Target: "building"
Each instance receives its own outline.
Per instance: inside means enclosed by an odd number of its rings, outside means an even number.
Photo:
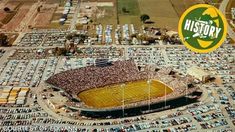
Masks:
[[[197,79],[198,79],[203,82],[207,82],[210,78],[210,73],[206,71],[205,71],[199,67],[195,66],[192,67],[187,70],[187,74],[188,74],[196,78]]]
[[[27,93],[28,93],[30,89],[27,87],[0,87],[0,104],[15,104],[20,105],[25,104],[26,99],[27,95]]]
[[[53,97],[51,97],[47,98],[47,102],[49,106],[53,108],[55,110],[57,110],[63,107],[67,100],[66,98],[61,96],[59,93],[57,93],[53,94]]]

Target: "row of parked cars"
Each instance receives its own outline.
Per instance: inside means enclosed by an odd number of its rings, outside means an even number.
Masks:
[[[6,65],[4,69],[1,74],[0,80],[0,84],[4,86],[28,86],[35,87],[40,83],[41,79],[44,80],[45,80],[51,76],[53,73],[54,75],[55,67],[57,64],[57,59],[55,58],[47,58],[49,59],[31,60],[10,60]]]
[[[18,43],[18,46],[23,47],[29,47],[46,46],[60,46],[64,45],[64,44],[66,40],[66,36],[68,33],[67,31],[61,30],[49,30],[49,31],[31,32],[25,33],[24,35]]]

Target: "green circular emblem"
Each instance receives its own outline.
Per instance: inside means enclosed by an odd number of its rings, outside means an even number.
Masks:
[[[179,24],[178,31],[179,29],[179,35],[184,45],[188,48],[195,52],[203,53],[207,53],[213,51],[219,47],[224,41],[226,37],[227,31],[227,24],[226,20],[224,16],[218,9],[213,6],[205,4],[199,4],[189,8],[189,9],[184,12],[180,19]]]

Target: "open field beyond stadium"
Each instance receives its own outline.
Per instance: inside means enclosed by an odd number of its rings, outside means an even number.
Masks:
[[[151,99],[164,96],[166,91],[166,95],[173,92],[173,90],[169,87],[162,83],[157,80],[152,80],[149,86],[147,82],[148,81],[144,80],[142,81],[130,82],[123,86],[120,85],[122,84],[109,86],[93,89],[81,92],[78,96],[86,105],[92,107],[97,108],[101,108],[112,107],[121,106],[123,103],[123,93],[124,95],[124,102],[125,104],[129,104],[146,100],[150,99],[149,98],[149,92],[150,94]]]
[[[118,5],[118,9],[119,23],[122,24],[133,24],[139,26],[142,24],[140,20],[141,13],[142,14],[146,14],[150,16],[150,21],[153,22],[153,26],[161,27],[162,28],[166,28],[170,29],[177,30],[178,22],[179,18],[185,10],[191,6],[199,3],[203,3],[203,1],[201,0],[150,0],[117,0]],[[123,8],[126,8],[127,12],[125,13],[123,12]]]

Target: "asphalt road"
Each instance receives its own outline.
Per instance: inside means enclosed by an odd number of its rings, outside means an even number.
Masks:
[[[76,23],[79,11],[80,5],[80,0],[78,0],[77,5],[76,5],[73,17],[72,22],[71,20],[70,31],[77,29],[76,28]]]

